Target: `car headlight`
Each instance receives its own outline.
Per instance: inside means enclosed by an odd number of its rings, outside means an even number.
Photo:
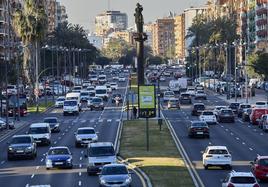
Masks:
[[[131,179],[132,178],[128,177],[125,182],[128,184],[131,183]]]
[[[32,147],[30,146],[25,149],[25,150],[30,152],[31,150],[32,152]]]
[[[81,141],[81,138],[80,137],[76,137],[77,142],[78,141]]]
[[[55,127],[59,127],[59,124],[56,124]]]
[[[95,141],[98,140],[98,136],[96,136],[91,139]]]
[[[13,151],[13,148],[11,147],[8,148],[9,151]]]
[[[50,139],[49,135],[47,134],[42,138]]]
[[[107,183],[104,181],[106,180],[101,179],[100,178],[100,183],[103,184]]]
[[[72,158],[70,158],[66,160],[68,161],[66,162],[70,162],[68,163],[72,162]]]
[[[52,165],[52,161],[50,159],[46,159],[46,165],[47,167],[51,167]]]

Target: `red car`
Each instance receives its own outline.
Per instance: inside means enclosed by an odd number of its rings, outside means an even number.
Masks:
[[[255,176],[257,179],[262,180],[267,180],[268,178],[268,156],[260,156],[258,155],[256,159],[252,162],[251,161],[251,166],[252,172]]]
[[[252,109],[252,111],[250,117],[250,121],[252,124],[253,125],[258,125],[258,121],[261,117],[262,115],[267,114],[268,114],[268,109],[265,109],[256,108]]]

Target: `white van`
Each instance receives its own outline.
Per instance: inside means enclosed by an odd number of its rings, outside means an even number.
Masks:
[[[71,92],[72,93],[67,93],[65,99],[68,100],[77,100],[77,102],[79,106],[79,111],[81,108],[81,93],[77,93]]]
[[[28,134],[32,136],[37,144],[43,144],[50,145],[51,141],[51,130],[49,124],[50,123],[35,123],[31,124],[29,129]]]
[[[114,148],[112,143],[110,142],[99,142],[95,143],[89,143],[87,149],[86,155],[84,155],[88,158],[87,165],[87,172],[89,175],[92,174],[97,174],[95,173],[101,172],[100,171],[104,165],[108,164],[112,164],[116,163],[116,156]]]
[[[105,101],[109,100],[108,99],[108,95],[107,86],[96,86],[95,91],[96,91],[95,96],[98,97],[104,98],[102,99]]]
[[[99,75],[98,79],[100,84],[105,84],[107,81],[106,75]]]
[[[65,100],[63,106],[63,115],[66,116],[68,114],[72,114],[79,115],[80,108],[79,106],[79,102],[78,104],[77,100]]]

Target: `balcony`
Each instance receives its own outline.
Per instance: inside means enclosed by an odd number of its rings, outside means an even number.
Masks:
[[[267,23],[267,19],[261,19],[257,21],[257,26],[260,26],[268,24]]]
[[[267,15],[267,11],[268,7],[262,7],[258,9],[257,8],[256,15],[259,16],[265,14]]]
[[[257,35],[258,37],[262,37],[262,38],[267,36],[267,30],[263,29],[264,30],[259,30],[257,31]]]

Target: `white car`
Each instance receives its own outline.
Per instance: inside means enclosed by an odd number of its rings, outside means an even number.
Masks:
[[[65,97],[61,96],[60,98],[59,96],[55,102],[55,107],[58,108],[63,107],[64,101],[65,101]]]
[[[10,95],[16,95],[17,94],[17,90],[16,85],[8,85],[7,88],[7,94]]]
[[[164,94],[163,98],[164,102],[168,101],[172,98],[175,98],[175,93],[172,91],[165,91]]]
[[[158,80],[162,81],[166,81],[166,78],[164,76],[160,76],[160,79]]]
[[[225,106],[215,106],[215,107],[213,111],[213,112],[216,116],[217,117],[218,116],[220,111],[222,110],[220,109],[225,109],[226,108],[227,109],[229,107]]]
[[[118,88],[118,84],[116,82],[112,82],[110,83],[112,90],[117,90]]]
[[[209,125],[210,124],[217,124],[217,120],[216,115],[212,112],[214,111],[203,111],[199,117],[200,121],[204,121],[205,122]]]
[[[118,76],[114,76],[111,78],[115,81],[118,81],[119,79],[119,77]]]
[[[119,76],[119,77],[118,81],[121,82],[125,82],[126,78],[122,76]]]
[[[202,99],[206,100],[207,98],[207,97],[206,93],[202,90],[197,90],[195,94],[195,99]]]
[[[255,103],[255,107],[253,108],[259,108],[260,109],[265,108],[263,109],[268,108],[268,105],[266,101],[258,101]]]
[[[250,172],[241,172],[231,171],[231,172],[227,174],[226,178],[222,180],[222,187],[260,187],[260,186],[257,181],[254,175]]]
[[[74,136],[75,134],[75,146],[78,147],[82,146],[83,145],[88,145],[88,143],[95,142],[99,141],[98,140],[98,137],[96,133],[94,128],[92,127],[80,127],[82,128],[77,128],[79,129],[75,132]]]
[[[226,146],[207,146],[207,147],[202,156],[203,165],[205,169],[207,169],[211,166],[218,166],[230,169],[232,168],[232,157],[228,150]]]
[[[191,96],[195,96],[195,88],[188,88],[186,92],[187,93],[191,95]]]

